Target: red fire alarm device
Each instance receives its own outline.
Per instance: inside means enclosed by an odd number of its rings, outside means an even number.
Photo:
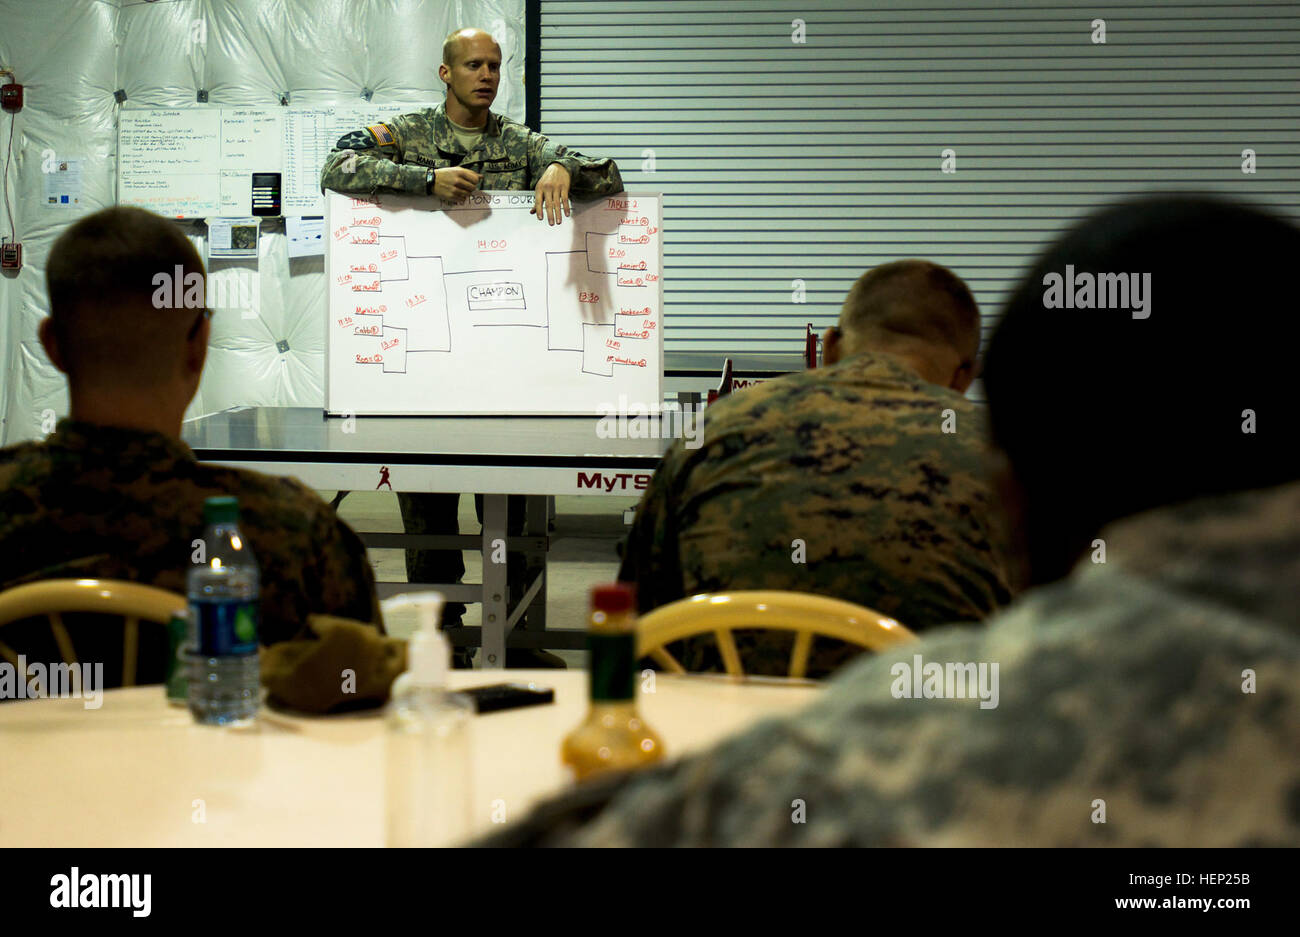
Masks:
[[[22,247],[21,243],[5,241],[0,247],[0,269],[7,270],[21,270]]]
[[[11,113],[18,113],[23,108],[23,85],[14,83],[0,85],[0,110]]]
[[[813,327],[812,323],[808,323],[806,328],[805,343],[805,355],[806,367],[810,369],[818,367],[818,337]]]

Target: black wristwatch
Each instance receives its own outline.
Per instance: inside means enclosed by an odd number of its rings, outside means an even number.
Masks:
[[[435,170],[429,169],[426,174],[426,195],[432,195],[435,181]]]

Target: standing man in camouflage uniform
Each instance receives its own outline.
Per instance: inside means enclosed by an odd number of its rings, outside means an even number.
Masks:
[[[445,104],[346,134],[328,157],[322,172],[322,189],[371,196],[383,193],[435,195],[446,201],[461,202],[475,190],[536,190],[535,215],[555,226],[571,213],[570,196],[589,199],[623,191],[621,176],[613,159],[590,159],[506,117],[490,112],[500,78],[501,50],[490,34],[480,29],[463,29],[447,37],[438,76],[446,85]],[[415,534],[457,534],[459,494],[421,494],[401,492],[398,496],[406,531]],[[408,581],[414,582],[458,582],[465,571],[460,551],[407,550]],[[558,657],[546,653],[510,650],[506,666],[564,666]],[[510,497],[509,526],[512,536],[523,531],[524,498]],[[465,605],[450,602],[444,610],[444,626],[458,626]],[[519,564],[510,559],[512,598],[522,590]],[[468,666],[468,654],[457,655],[459,666]],[[482,521],[482,496],[475,503]]]
[[[1297,462],[1294,357],[1300,338],[1291,268],[1300,252],[1300,228],[1275,216],[1211,199],[1156,197],[1107,208],[1064,235],[1032,266],[1013,295],[991,342],[985,374],[993,442],[1007,458],[1002,480],[1033,586],[979,629],[949,628],[845,668],[818,702],[797,716],[768,722],[705,752],[624,781],[613,779],[545,806],[494,844],[709,846],[796,845],[1227,847],[1300,845],[1300,466]],[[920,667],[999,666],[989,699],[945,678],[915,694]],[[1099,302],[1099,281],[1123,275],[1129,290]],[[1073,301],[1061,303],[1062,275]]]
[[[669,449],[642,500],[624,553],[620,579],[637,583],[642,612],[695,593],[738,589],[778,589],[826,595],[874,608],[916,631],[948,622],[979,621],[1009,599],[1008,573],[985,462],[984,432],[976,408],[962,396],[974,377],[979,339],[979,308],[963,281],[941,265],[907,259],[876,267],[859,278],[845,301],[839,325],[824,338],[826,367],[788,375],[732,395],[707,408],[702,445],[691,450],[679,439]],[[736,642],[746,673],[784,676],[787,672],[794,635],[788,632],[739,632]],[[817,638],[810,657],[809,676],[825,676],[861,649],[838,641]],[[688,639],[678,658],[688,670],[720,669],[722,663],[714,637]]]
[[[360,538],[312,491],[294,479],[199,463],[181,437],[182,415],[198,389],[211,327],[203,299],[204,264],[175,223],[138,208],[118,207],[91,214],[69,227],[52,246],[46,270],[51,315],[40,325],[40,339],[52,362],[68,376],[71,412],[43,442],[27,442],[0,451],[0,589],[50,578],[110,578],[141,582],[183,594],[196,538],[203,534],[203,502],[208,496],[231,495],[239,499],[241,530],[249,540],[261,577],[259,637],[264,645],[306,637],[308,614],[322,613],[382,625],[370,566]],[[105,662],[107,686],[118,685],[123,651],[121,627],[106,627],[102,620],[71,623],[78,659]],[[5,642],[38,661],[62,660],[44,618],[5,626]],[[166,658],[166,642],[140,645],[139,682],[161,682]]]

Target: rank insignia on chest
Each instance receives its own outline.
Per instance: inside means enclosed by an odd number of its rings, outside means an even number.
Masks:
[[[379,146],[395,146],[395,139],[390,129],[384,124],[381,123],[367,127],[368,132],[372,135]]]

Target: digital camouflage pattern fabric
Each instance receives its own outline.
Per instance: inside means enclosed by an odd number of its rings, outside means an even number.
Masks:
[[[625,549],[619,579],[636,583],[642,612],[699,592],[769,588],[827,595],[876,609],[915,631],[940,624],[979,621],[1010,598],[1004,543],[986,477],[984,434],[979,411],[961,395],[923,380],[888,356],[868,352],[827,367],[788,375],[744,389],[704,410],[702,444],[693,450],[677,439],[668,450],[641,501]],[[747,673],[785,676],[793,644],[793,633],[736,631],[737,646]],[[668,647],[688,670],[721,670],[721,655],[711,634]],[[818,638],[809,660],[808,676],[826,676],[861,650],[842,642]]]
[[[487,841],[490,845],[683,846],[1300,846],[1300,605],[1295,601],[1300,572],[1300,483],[1164,508],[1118,522],[1099,533],[1106,545],[1105,564],[1086,556],[1064,581],[1031,590],[980,628],[935,630],[914,645],[863,659],[840,673],[817,703],[795,716],[763,724],[699,755],[590,792],[579,788]],[[925,662],[999,662],[999,706],[981,709],[976,700],[896,698],[892,688],[918,653]]]
[[[459,144],[445,115],[444,104],[433,108],[398,116],[372,128],[362,128],[342,137],[327,158],[322,171],[321,188],[372,197],[384,193],[426,194],[427,170],[460,166],[481,174],[480,190],[532,190],[549,164],[558,163],[570,172],[570,195],[575,198],[593,198],[617,193],[624,189],[617,165],[610,159],[591,159],[509,118],[489,112],[483,135],[478,145],[468,152]]]
[[[324,613],[382,625],[371,569],[361,540],[316,494],[296,480],[200,463],[186,444],[162,434],[63,420],[44,442],[26,442],[0,451],[0,588],[43,579],[91,577],[136,580],[185,595],[185,576],[192,564],[193,541],[202,537],[204,498],[231,494],[239,499],[241,532],[247,537],[261,572],[260,640],[264,645],[311,635],[306,629],[308,613]],[[23,637],[37,643],[50,632],[42,620],[29,634],[6,625],[4,640],[14,648]],[[88,628],[73,641],[83,661],[102,638],[104,628]],[[148,683],[156,662],[142,652],[140,680]],[[108,661],[121,658],[121,631],[112,630],[117,650],[103,649]]]

